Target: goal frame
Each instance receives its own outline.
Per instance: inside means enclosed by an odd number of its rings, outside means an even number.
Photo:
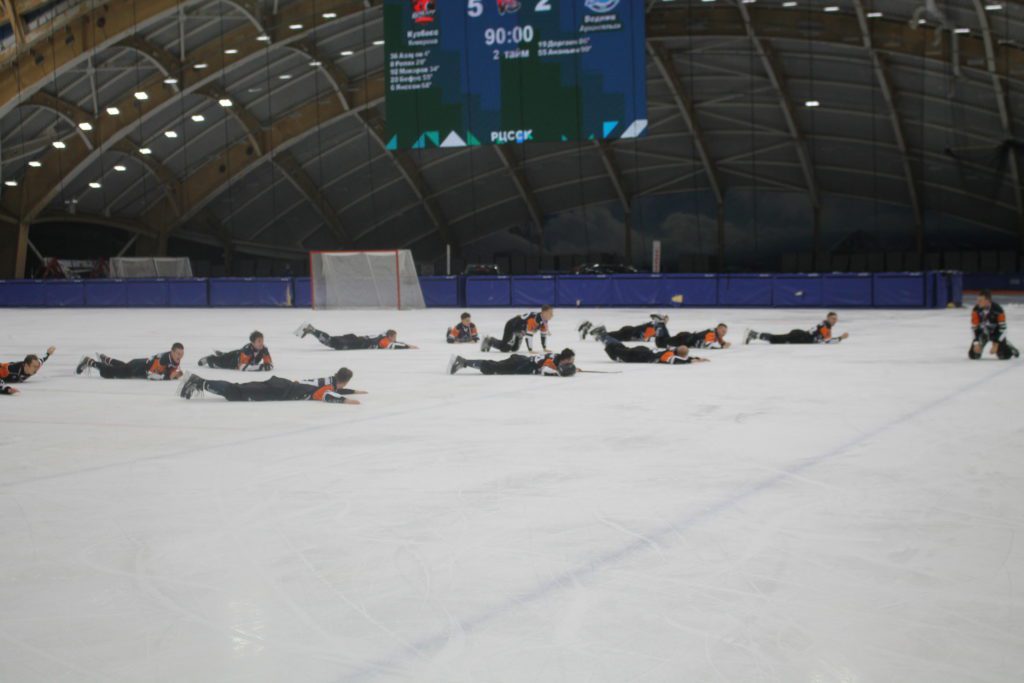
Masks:
[[[397,310],[402,310],[401,272],[400,271],[400,253],[404,250],[396,249],[381,249],[377,250],[313,250],[309,252],[310,291],[311,301],[311,308],[317,311],[316,298],[316,288],[313,282],[313,264],[314,256],[320,254],[393,254],[395,263],[395,271],[397,298]]]

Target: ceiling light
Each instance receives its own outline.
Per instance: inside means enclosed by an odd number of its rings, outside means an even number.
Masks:
[[[57,149],[65,149],[66,145],[63,141],[57,140],[52,143],[52,146]]]
[[[99,189],[102,187],[101,183],[97,182],[93,181],[95,182],[91,182],[88,184],[90,188],[95,189]]]
[[[6,180],[4,184],[9,187],[15,187],[18,185],[17,181],[13,180]]]
[[[301,30],[303,27],[303,25],[299,23],[289,25],[290,30]]]
[[[805,102],[805,107],[810,108],[816,108],[820,106],[820,102],[816,100],[809,100]]]
[[[136,100],[143,101],[148,100],[149,96],[145,91],[140,91],[133,94]]]
[[[337,18],[337,13],[333,12],[327,12],[322,15],[324,19],[333,19]]]
[[[875,12],[870,12],[865,15],[869,18],[881,18],[883,15],[883,13],[878,11],[873,11]]]
[[[87,132],[92,130],[93,128],[92,124],[88,122],[82,122],[78,123],[78,127],[82,130]]]
[[[837,12],[841,9],[837,6],[827,6],[824,8],[824,12],[828,13],[832,13]]]
[[[351,50],[345,50],[340,52],[341,56],[350,56],[354,54],[355,53]]]
[[[139,149],[139,153],[142,155],[148,155],[152,154],[152,150],[148,147],[144,147]]]
[[[118,116],[120,113],[119,107],[111,106],[106,109],[106,111],[109,115],[114,116]]]
[[[955,30],[954,28],[954,33],[959,34],[968,34],[971,32],[970,28],[956,28]]]
[[[234,48],[231,48],[224,50],[224,54],[229,55],[233,55],[238,54],[239,50]]]
[[[311,61],[309,64],[310,67],[318,67],[322,66],[322,62],[318,61]]]
[[[756,0],[742,0],[742,4],[755,4],[756,2]]]
[[[279,80],[288,80],[292,78],[293,77],[289,74],[283,74],[279,75]]]
[[[270,41],[270,37],[266,35],[261,35],[256,38],[257,41],[262,42],[268,42]]]
[[[700,0],[704,3],[710,3],[716,1],[714,0]]]
[[[225,107],[231,107],[233,103],[231,99],[227,98],[223,98],[219,100],[219,102],[220,106]]]
[[[176,131],[172,130],[169,130],[164,132],[165,137],[172,139],[174,139],[178,137],[178,135]]]
[[[790,0],[786,2],[783,2],[783,7],[790,8],[795,7],[797,6],[797,2],[793,1],[794,0]]]
[[[995,3],[991,4],[985,5],[985,10],[990,11],[999,11],[1003,9],[1003,5]]]
[[[42,166],[41,162],[40,162],[36,160],[28,161],[28,165],[33,168],[38,168]]]
[[[163,80],[163,84],[174,85],[178,83],[178,79],[174,77],[168,77]]]
[[[191,116],[191,119],[193,122],[200,123],[205,121],[205,117],[200,114],[196,114]]]
[[[373,40],[373,45],[377,46],[384,45],[386,41],[382,40],[375,40],[374,42]]]
[[[209,64],[205,63],[196,63],[193,68],[197,70],[202,70],[207,68]]]
[[[113,170],[117,172],[126,172],[127,169],[126,166],[118,164],[118,165],[113,166]]]

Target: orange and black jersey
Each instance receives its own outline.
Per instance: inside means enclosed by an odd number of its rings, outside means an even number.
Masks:
[[[294,382],[295,386],[296,400],[302,400],[321,401],[335,403],[343,403],[347,400],[343,396],[354,394],[354,390],[336,387],[332,377],[311,379]]]
[[[688,364],[692,362],[692,358],[688,356],[684,358],[676,355],[676,347],[671,347],[666,350],[657,353],[658,356],[656,361],[651,361],[663,364]]]
[[[523,314],[511,320],[513,331],[519,334],[530,337],[539,332],[542,336],[546,336],[549,332],[547,321],[543,320],[541,313],[535,312]]]
[[[692,348],[711,349],[719,349],[723,348],[723,341],[715,329],[709,329],[693,334],[688,345]]]
[[[972,311],[972,327],[976,341],[988,340],[994,342],[1003,342],[1006,332],[1006,315],[1000,304],[993,302],[987,308],[976,305]]]
[[[477,327],[473,322],[466,326],[461,321],[454,326],[448,329],[447,334],[447,343],[456,343],[479,342],[479,337]]]
[[[0,393],[11,394],[11,388],[5,385],[21,383],[32,377],[25,372],[25,364],[23,360],[18,362],[0,363]],[[45,363],[50,356],[47,354],[39,358],[41,363]]]
[[[410,345],[397,341],[392,341],[385,335],[379,335],[375,337],[363,337],[360,339],[366,339],[368,344],[366,348],[377,349],[391,349],[393,350],[408,349]]]
[[[264,346],[262,349],[256,349],[252,343],[248,343],[240,350],[228,352],[233,355],[237,355],[235,362],[237,369],[243,371],[269,371],[273,369],[272,359],[268,348]]]
[[[811,333],[816,343],[839,343],[842,339],[832,336],[832,327],[828,320],[825,320],[817,326],[813,332]]]
[[[151,380],[170,380],[173,373],[179,369],[179,364],[172,359],[171,352],[165,352],[149,358],[147,361],[146,370],[147,378]]]

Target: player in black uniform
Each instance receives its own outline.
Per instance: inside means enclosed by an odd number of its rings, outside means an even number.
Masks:
[[[829,312],[825,320],[811,331],[795,329],[786,334],[772,334],[747,330],[744,341],[745,345],[754,340],[766,341],[772,344],[804,344],[821,343],[828,344],[837,343],[849,337],[849,333],[844,333],[839,336],[833,336],[832,329],[838,320],[838,315],[834,312]]]
[[[0,363],[0,394],[9,395],[16,395],[20,391],[11,385],[24,382],[29,378],[35,375],[43,365],[55,351],[55,347],[50,346],[42,358],[34,354],[29,354],[21,361],[4,363]]]
[[[705,358],[689,356],[689,348],[682,346],[670,347],[656,351],[646,346],[638,346],[630,347],[607,335],[600,340],[605,344],[605,351],[609,358],[617,362],[632,363],[688,364],[694,362],[708,362]]]
[[[183,374],[179,367],[184,354],[184,346],[176,341],[169,351],[146,358],[135,359],[124,362],[99,353],[99,361],[84,355],[76,369],[76,375],[88,374],[95,369],[104,379],[131,379],[172,380],[179,379]]]
[[[585,339],[587,334],[591,335],[594,339],[600,341],[603,337],[608,336],[621,342],[632,341],[641,341],[645,342],[667,338],[669,334],[666,325],[668,321],[668,315],[650,314],[651,322],[633,326],[624,326],[617,330],[609,332],[604,325],[595,326],[589,321],[585,321],[577,328],[581,339]]]
[[[541,355],[531,356],[515,354],[506,359],[500,361],[471,359],[466,359],[460,356],[452,356],[448,365],[448,374],[454,374],[463,368],[470,368],[475,369],[486,375],[528,375],[559,376],[563,377],[575,375],[577,371],[574,363],[575,355],[571,349],[567,348],[558,353],[551,352]]]
[[[331,377],[300,381],[294,381],[274,376],[267,380],[243,383],[234,383],[216,380],[208,380],[196,375],[187,375],[179,385],[178,393],[182,398],[191,399],[209,392],[230,401],[297,401],[304,400],[337,403],[360,404],[358,400],[344,397],[347,395],[368,393],[345,388],[353,375],[352,370],[342,367]]]
[[[993,302],[990,290],[984,289],[978,293],[976,304],[972,311],[972,327],[974,335],[974,339],[969,350],[969,359],[980,359],[985,345],[991,341],[990,354],[995,355],[1001,360],[1005,360],[1018,357],[1020,352],[1006,339],[1006,316],[1002,307],[997,303]]]
[[[656,338],[656,345],[663,348],[674,346],[683,346],[700,349],[726,349],[731,347],[731,342],[724,340],[729,328],[725,323],[720,323],[713,329],[708,329],[698,332],[681,332],[676,335]]]
[[[533,335],[539,332],[542,350],[547,350],[546,344],[549,333],[548,323],[552,319],[554,314],[552,305],[544,305],[539,312],[532,312],[511,318],[505,325],[503,336],[500,340],[490,336],[485,336],[481,344],[481,351],[485,352],[494,349],[505,352],[517,352],[525,339],[528,351],[533,351],[532,343]]]
[[[202,367],[210,367],[222,369],[232,369],[242,371],[273,371],[273,365],[269,350],[264,344],[264,335],[258,331],[253,331],[249,337],[249,343],[240,349],[227,352],[216,351],[210,355],[199,359],[198,364]]]
[[[352,334],[333,336],[314,327],[306,322],[295,331],[295,335],[302,338],[310,334],[323,344],[335,350],[384,349],[417,349],[414,345],[397,342],[397,331],[389,329],[384,334],[375,336],[359,336]]]
[[[470,313],[464,312],[460,317],[460,322],[447,330],[447,343],[474,343],[480,340],[476,325],[472,322]]]

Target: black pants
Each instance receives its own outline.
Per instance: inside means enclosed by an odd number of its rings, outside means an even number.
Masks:
[[[109,363],[97,363],[95,367],[103,378],[110,379],[146,379],[148,375],[148,359],[136,359],[126,362],[115,359],[109,359]]]
[[[620,342],[633,341],[644,341],[643,336],[646,325],[641,325],[637,326],[624,326],[617,330],[609,332],[605,335]]]
[[[609,358],[616,361],[628,363],[651,363],[658,355],[646,347],[628,347],[616,340],[605,337],[605,351]]]
[[[466,366],[478,369],[482,374],[489,375],[524,375],[535,374],[536,367],[533,361],[530,357],[522,355],[513,355],[510,357],[501,361],[483,360],[472,360],[466,361]]]
[[[279,401],[304,400],[308,398],[310,392],[306,386],[292,381],[272,376],[269,380],[243,383],[235,383],[219,380],[204,380],[203,390],[221,396],[229,401]]]
[[[1007,360],[1014,357],[1015,347],[1005,339],[999,343],[999,347],[996,356],[999,360]],[[987,337],[983,337],[976,340],[969,349],[968,354],[969,358],[974,359],[980,359],[982,356],[982,352],[989,341]],[[979,349],[977,353],[973,350],[974,343],[979,344]]]
[[[348,334],[336,336],[332,336],[325,332],[315,329],[312,333],[321,343],[335,350],[347,350],[364,349],[368,348],[366,340],[354,334]]]
[[[238,365],[239,355],[237,351],[233,352],[214,354],[205,357],[206,363],[209,367],[223,369],[237,369]]]
[[[784,335],[765,333],[760,333],[758,338],[769,342],[772,344],[810,344],[815,343],[814,335],[805,330],[795,329]]]
[[[690,347],[695,346],[700,341],[699,337],[696,333],[684,332],[680,332],[675,335],[659,337],[655,339],[656,345],[660,348],[666,348],[670,346],[685,346]]]
[[[521,319],[517,318],[513,318],[506,323],[501,341],[494,338],[491,343],[491,347],[498,350],[511,353],[519,350],[522,344],[525,335],[520,331],[519,326]]]

